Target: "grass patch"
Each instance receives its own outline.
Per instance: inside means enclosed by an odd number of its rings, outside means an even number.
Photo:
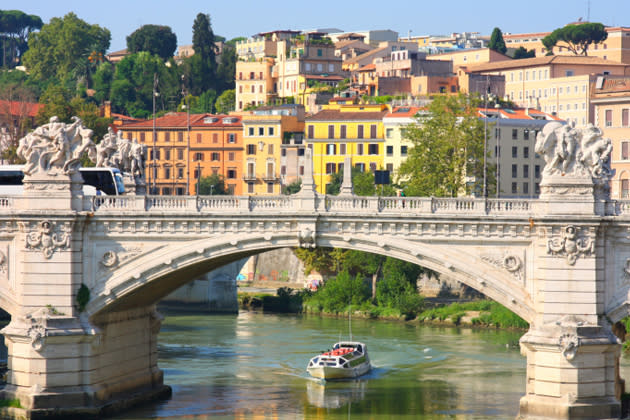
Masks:
[[[0,407],[8,407],[19,408],[23,408],[20,403],[19,399],[15,398],[13,399],[0,399]]]
[[[494,327],[501,328],[512,328],[527,329],[529,326],[527,322],[503,306],[496,302],[483,300],[463,303],[456,303],[446,306],[430,309],[422,312],[417,318],[422,321],[444,321],[449,319],[455,324],[459,324],[463,316],[470,311],[477,311],[481,312],[479,317],[472,319],[473,325]]]

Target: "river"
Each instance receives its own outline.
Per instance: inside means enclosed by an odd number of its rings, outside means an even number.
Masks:
[[[367,342],[374,369],[360,380],[324,384],[310,378],[305,370],[308,360],[315,354],[330,347],[341,336],[347,338],[349,321],[341,319],[242,312],[238,315],[192,315],[170,314],[165,317],[159,337],[159,365],[164,370],[165,380],[173,389],[172,399],[140,407],[113,418],[119,420],[162,419],[365,419],[385,418],[398,419],[513,419],[518,411],[518,403],[525,390],[525,358],[520,355],[518,344],[519,332],[428,327],[395,322],[354,319],[352,325],[353,338]]]

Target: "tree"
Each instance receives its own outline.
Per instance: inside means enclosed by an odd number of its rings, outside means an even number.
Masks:
[[[225,187],[224,180],[222,176],[218,174],[213,174],[207,177],[202,177],[199,181],[199,195],[226,195],[229,193]]]
[[[17,163],[17,157],[16,152],[19,140],[31,129],[31,120],[32,114],[36,106],[35,101],[35,96],[31,90],[25,86],[16,83],[0,86],[0,127],[6,128],[6,132],[0,129],[0,152],[3,160],[8,160],[8,163]]]
[[[231,47],[226,45],[221,53],[219,63],[217,70],[217,92],[223,92],[223,91],[235,88],[235,79],[237,55],[236,50]]]
[[[515,59],[534,58],[536,55],[535,50],[528,50],[522,46],[521,46],[513,52],[513,59]]]
[[[172,57],[177,47],[177,38],[169,26],[147,24],[142,26],[127,37],[127,47],[130,53],[134,53],[142,51],[146,51],[151,54],[159,56],[165,61]]]
[[[16,66],[20,58],[28,48],[27,39],[30,33],[43,27],[43,23],[40,17],[35,15],[30,15],[18,10],[0,10],[0,39],[2,42],[2,49],[0,53],[2,57],[2,66],[11,68]]]
[[[295,194],[299,192],[301,189],[302,184],[300,179],[296,180],[298,181],[291,182],[293,183],[287,185],[283,185],[282,190],[282,194],[289,195]]]
[[[226,114],[232,111],[234,111],[235,107],[235,89],[231,89],[227,90],[220,94],[216,101],[215,106],[216,112],[222,114]]]
[[[95,91],[95,99],[100,103],[110,98],[110,93],[114,75],[114,67],[111,63],[107,62],[102,62],[98,67],[96,71],[93,76],[93,87]]]
[[[608,34],[603,24],[599,23],[581,23],[579,24],[572,24],[556,29],[542,40],[543,44],[551,55],[554,48],[560,41],[575,55],[586,55],[590,44],[602,42],[607,39]]]
[[[502,54],[506,54],[507,48],[505,42],[503,38],[502,32],[499,27],[495,27],[492,32],[488,46],[489,49],[496,51]]]
[[[403,184],[405,194],[409,196],[456,196],[463,194],[479,193],[482,189],[484,152],[484,124],[477,116],[478,97],[461,94],[455,95],[437,95],[429,106],[427,115],[405,128],[406,136],[414,145],[409,149],[407,160],[400,165],[399,174]],[[467,183],[467,178],[475,180],[472,185]]]
[[[30,35],[28,43],[29,50],[23,55],[23,62],[32,76],[37,79],[45,79],[54,78],[61,82],[68,80],[75,80],[74,70],[89,63],[89,56],[95,52],[104,54],[109,47],[111,36],[110,31],[97,25],[91,25],[80,19],[73,13],[69,13],[62,18],[52,18],[48,24],[42,26],[41,30]]]
[[[210,24],[210,16],[207,14],[199,13],[196,18],[193,25],[193,49],[196,53],[185,60],[183,66],[184,80],[188,91],[196,96],[208,90],[217,88],[216,77],[217,70],[215,37]]]

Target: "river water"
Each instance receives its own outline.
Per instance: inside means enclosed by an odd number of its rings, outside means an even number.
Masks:
[[[518,342],[521,332],[427,327],[394,322],[352,319],[353,338],[367,343],[374,370],[359,380],[324,384],[309,377],[304,368],[311,356],[328,348],[340,338],[348,339],[348,321],[341,319],[242,312],[238,315],[166,315],[159,337],[159,365],[164,371],[164,381],[173,387],[173,398],[140,407],[113,418],[120,420],[163,419],[376,419],[513,419],[518,411],[518,403],[525,390],[525,358],[520,355]]]

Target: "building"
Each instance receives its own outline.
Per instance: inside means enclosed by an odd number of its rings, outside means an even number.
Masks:
[[[304,127],[304,108],[299,105],[284,105],[258,108],[242,116],[244,151],[242,177],[244,185],[243,192],[252,195],[279,195],[282,191],[282,186],[296,181],[298,177],[304,173],[304,147],[301,143]]]
[[[312,149],[314,179],[318,193],[326,193],[326,186],[330,183],[331,175],[338,172],[342,169],[345,158],[350,157],[352,165],[362,171],[368,170],[373,171],[384,168],[384,145],[383,118],[388,112],[388,107],[384,105],[341,105],[336,109],[326,109],[306,118],[306,136],[305,140],[308,147]]]
[[[235,80],[235,110],[240,111],[245,109],[249,106],[256,106],[269,103],[272,99],[276,97],[275,88],[275,82],[272,76],[272,69],[275,61],[272,58],[268,57],[250,61],[237,61]]]
[[[413,145],[411,141],[406,138],[405,133],[406,126],[417,122],[416,116],[422,113],[422,108],[415,106],[400,106],[392,108],[392,112],[386,114],[383,118],[385,144],[384,157],[384,168],[390,172],[390,179],[395,179],[398,175],[398,169],[407,156],[408,151]]]
[[[369,30],[367,31],[345,32],[340,32],[328,33],[329,38],[335,43],[341,40],[346,39],[350,36],[356,38],[359,36],[363,37],[363,42],[375,48],[384,42],[397,42],[399,37],[398,32],[390,30]]]
[[[611,158],[611,167],[615,172],[611,184],[611,198],[616,199],[630,199],[630,77],[620,76],[599,76],[592,87],[591,100],[594,110],[594,124],[602,130],[604,138],[611,138],[613,147]]]
[[[591,45],[588,50],[588,55],[604,59],[630,64],[630,28],[612,26],[614,27],[606,27],[608,35],[607,39],[601,43]],[[537,57],[545,56],[547,51],[541,40],[552,32],[540,32],[538,33],[512,34],[503,34],[504,41],[509,49],[516,49],[522,47],[528,50],[534,50]],[[558,55],[574,55],[563,43],[559,43],[553,50],[553,54]]]
[[[184,195],[197,193],[197,183],[200,178],[216,174],[223,178],[227,191],[231,194],[240,195],[242,191],[241,173],[243,164],[243,130],[240,116],[203,114],[192,114],[180,113],[168,113],[160,118],[124,124],[119,128],[124,138],[135,139],[147,146],[146,180],[152,193],[163,195]],[[153,135],[155,123],[155,138]]]
[[[505,77],[504,97],[512,101],[519,107],[535,108],[544,112],[554,114],[563,119],[582,126],[594,121],[590,101],[590,86],[598,74],[603,75],[626,75],[630,73],[629,65],[596,57],[582,56],[545,56],[525,59],[503,61],[459,68],[458,75],[461,82],[472,75],[497,75]]]
[[[488,134],[486,147],[488,151],[488,166],[495,174],[489,174],[489,179],[496,178],[499,187],[496,194],[496,198],[529,198],[538,197],[540,190],[541,172],[545,165],[544,160],[535,151],[536,136],[548,122],[560,120],[556,117],[536,110],[519,108],[512,109],[481,108],[477,111],[486,124]]]
[[[278,31],[265,32],[261,33],[242,41],[238,41],[236,44],[236,52],[239,60],[245,61],[254,60],[259,60],[263,58],[276,56],[277,52],[277,41],[286,40],[294,37],[300,34],[300,31],[284,30],[276,30]]]

